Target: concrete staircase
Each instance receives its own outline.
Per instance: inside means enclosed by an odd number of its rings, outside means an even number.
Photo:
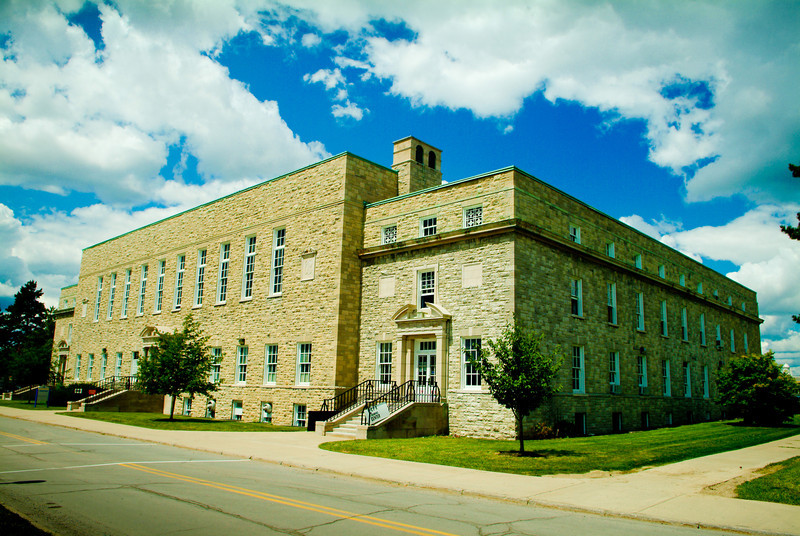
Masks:
[[[359,411],[346,420],[335,426],[331,431],[324,434],[328,436],[338,437],[344,439],[358,439],[358,430],[361,428],[368,428],[361,425],[361,412]]]

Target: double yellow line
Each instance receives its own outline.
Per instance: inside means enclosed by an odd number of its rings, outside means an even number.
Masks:
[[[8,437],[29,443],[36,445],[45,445],[49,443],[13,434],[6,432],[0,431],[0,435]]]
[[[445,536],[456,536],[449,533],[365,515],[298,500],[240,487],[169,472],[154,468],[133,463],[128,463],[121,466],[163,477],[200,485],[291,507],[319,513],[343,519],[422,536],[438,535]]]

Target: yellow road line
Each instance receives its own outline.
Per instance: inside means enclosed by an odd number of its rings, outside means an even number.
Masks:
[[[343,519],[347,519],[358,522],[422,536],[438,535],[447,536],[456,536],[449,533],[360,514],[271,494],[221,483],[169,472],[154,468],[131,463],[132,464],[121,464],[122,466],[160,476],[218,489],[237,494],[251,497],[292,507],[316,512]]]
[[[6,432],[0,431],[0,435],[6,436],[15,439],[23,441],[29,443],[39,445],[44,445],[48,443],[30,438],[28,438]]]

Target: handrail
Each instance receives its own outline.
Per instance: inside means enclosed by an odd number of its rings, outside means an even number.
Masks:
[[[99,389],[128,390],[135,389],[138,382],[138,379],[136,375],[130,376],[110,376],[92,383]]]
[[[386,391],[386,389],[392,389],[396,387],[396,382],[383,383],[378,380],[366,380],[334,397],[323,400],[321,411],[333,411],[336,413],[327,419],[329,420],[334,419],[344,413],[356,406]]]
[[[441,399],[440,389],[434,380],[431,378],[426,381],[410,380],[374,399],[366,402],[361,417],[361,425],[369,425],[376,421],[394,413],[407,404],[415,402],[430,403],[439,403]],[[378,406],[385,403],[389,412],[381,415],[378,410]]]

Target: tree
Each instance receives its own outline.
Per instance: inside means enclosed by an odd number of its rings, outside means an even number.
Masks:
[[[781,225],[780,227],[782,232],[788,235],[792,240],[800,240],[800,225],[796,226],[788,225]],[[788,167],[794,178],[800,178],[800,167],[789,163]],[[793,315],[792,318],[796,323],[800,323],[800,315]],[[796,215],[800,223],[800,212]]]
[[[772,351],[762,355],[752,355],[733,358],[719,371],[718,400],[734,417],[741,417],[746,424],[769,425],[778,425],[787,420],[800,411],[800,387],[790,374],[782,371],[780,366],[776,363]]]
[[[479,359],[470,356],[470,360],[488,386],[491,393],[498,402],[512,411],[516,421],[517,436],[520,443],[519,455],[524,455],[523,418],[537,408],[559,389],[555,382],[556,377],[561,367],[562,359],[559,355],[560,351],[558,346],[553,354],[544,353],[541,348],[544,336],[524,328],[515,320],[505,327],[499,339],[488,341],[490,352],[483,349]]]
[[[36,281],[31,280],[24,284],[14,296],[14,301],[0,316],[0,383],[8,382],[11,387],[47,383],[50,377],[54,330],[53,309],[48,310],[40,300],[44,290],[38,289]]]
[[[159,333],[158,345],[150,349],[149,354],[144,356],[139,365],[138,380],[140,387],[145,393],[167,395],[171,396],[170,420],[174,418],[175,399],[182,393],[187,393],[192,397],[196,394],[203,394],[207,395],[216,390],[217,386],[209,381],[212,364],[210,349],[207,345],[209,338],[204,334],[191,314],[184,318],[182,331],[171,333]]]

